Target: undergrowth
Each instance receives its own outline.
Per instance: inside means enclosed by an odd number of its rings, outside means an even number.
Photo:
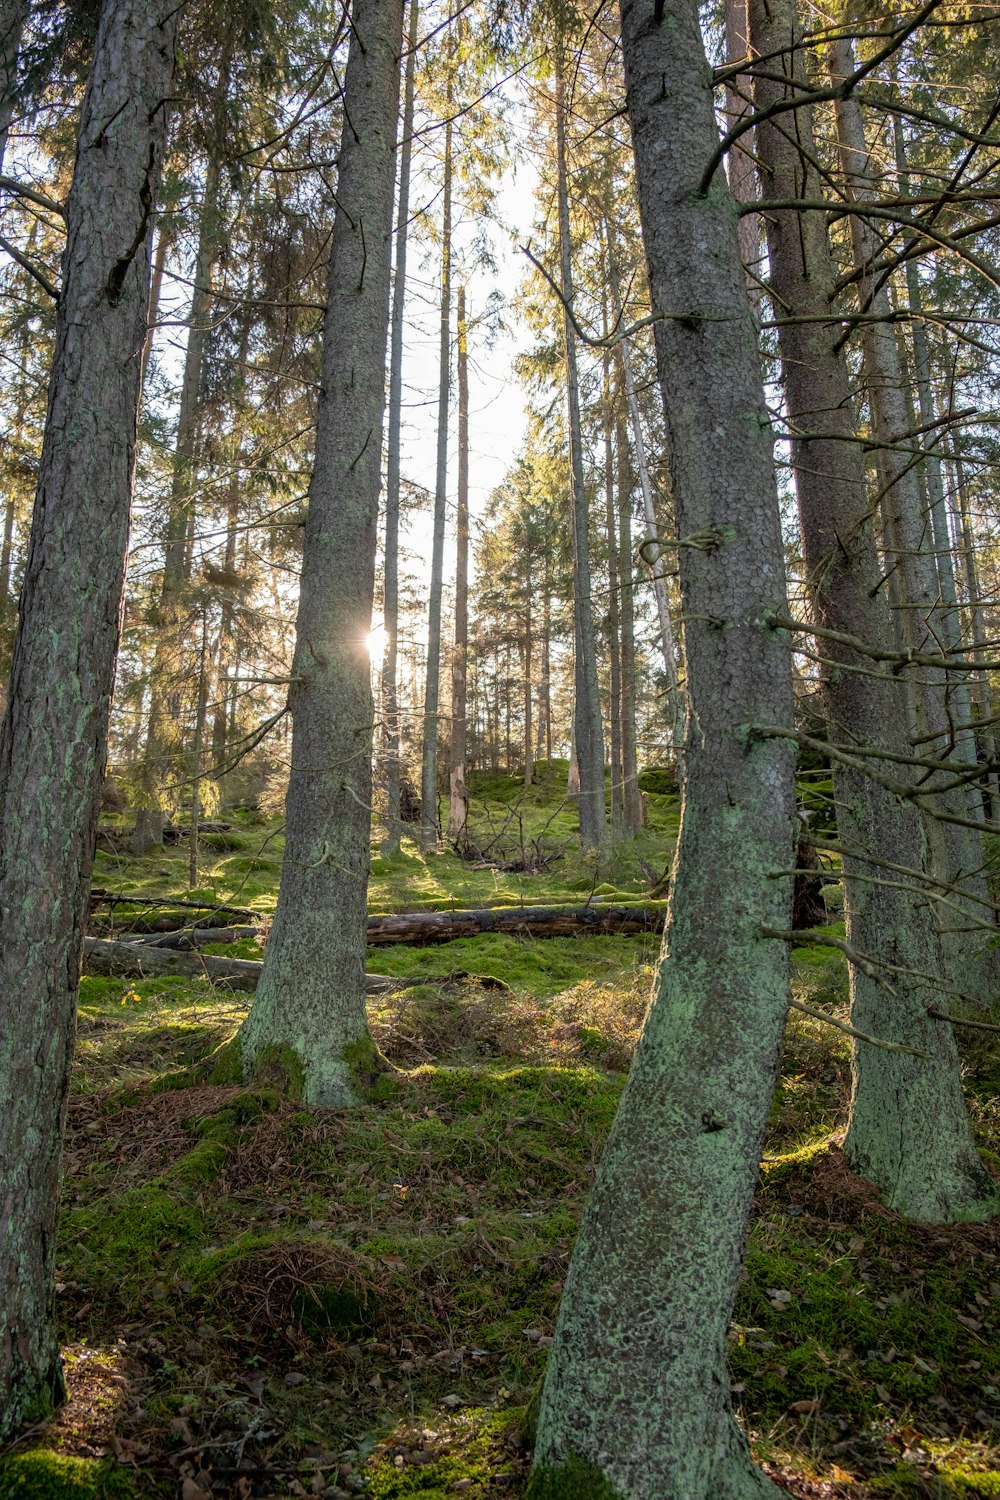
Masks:
[[[371,1000],[372,1034],[397,1071],[382,1082],[376,1101],[353,1111],[310,1110],[268,1089],[211,1081],[197,1064],[234,1036],[249,1000],[184,980],[84,980],[68,1138],[58,1277],[71,1401],[51,1427],[0,1463],[0,1500],[17,1497],[368,1495],[374,1500],[523,1494],[530,1462],[528,1410],[542,1377],[579,1214],[609,1129],[648,1000],[659,943],[643,938],[524,939],[492,935],[431,948],[371,949],[369,968],[420,983]],[[849,1173],[837,1148],[849,1085],[848,1038],[809,1017],[791,1013],[729,1350],[733,1397],[767,1472],[799,1497],[970,1497],[999,1495],[1000,1346],[994,1330],[1000,1293],[1000,1246],[994,1225],[930,1230],[903,1224]],[[481,869],[453,881],[454,854],[422,857],[408,847],[376,875],[376,901],[397,902],[415,869],[420,900],[541,895],[521,876]],[[242,825],[206,860],[205,889],[235,904],[273,905],[280,840],[272,828]],[[840,954],[819,947],[796,952],[796,992],[811,1005],[844,1017],[847,985]],[[985,1148],[1000,1146],[995,1051],[971,1045],[966,1075],[975,1126]],[[173,854],[117,868],[134,893],[179,898],[185,890]],[[595,874],[569,859],[543,882],[546,905]],[[518,800],[516,787],[492,786],[492,820]],[[539,818],[553,809],[544,786],[531,801]],[[661,825],[656,866],[669,854],[669,832]],[[671,809],[669,792],[649,797]]]

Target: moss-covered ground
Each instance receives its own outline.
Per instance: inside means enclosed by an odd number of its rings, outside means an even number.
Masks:
[[[302,1495],[407,1500],[523,1494],[530,1455],[528,1409],[543,1371],[578,1215],[612,1119],[651,985],[656,939],[592,937],[535,941],[487,936],[433,948],[370,949],[370,969],[421,981],[371,1003],[375,1040],[399,1071],[381,1080],[375,1101],[355,1111],[312,1111],[272,1088],[213,1082],[196,1065],[233,1036],[250,999],[182,980],[84,980],[67,1146],[58,1282],[70,1404],[0,1461],[0,1499]],[[732,1388],[759,1459],[788,1493],[802,1497],[1000,1497],[1000,1236],[997,1225],[928,1230],[900,1222],[847,1170],[837,1148],[848,1083],[847,1038],[793,1011],[731,1337]],[[373,910],[497,900],[556,902],[600,887],[638,897],[669,859],[677,804],[653,795],[653,823],[636,850],[618,850],[606,870],[582,867],[564,830],[565,851],[542,874],[471,868],[452,853],[423,858],[410,846],[375,872]],[[203,896],[265,912],[273,908],[282,849],[278,830],[246,817],[202,863]],[[136,860],[102,854],[98,886],[175,901],[186,898],[186,850]],[[798,996],[843,1016],[846,978],[838,952],[807,947],[794,955]],[[983,1146],[1000,1150],[996,1055],[981,1045],[967,1054],[969,1098]],[[535,793],[528,836],[565,818],[552,785]],[[496,783],[475,828],[495,826],[514,789]]]

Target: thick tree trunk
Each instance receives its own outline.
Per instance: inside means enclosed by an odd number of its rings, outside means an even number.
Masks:
[[[669,921],[652,1003],[568,1273],[541,1404],[533,1496],[565,1495],[576,1468],[580,1493],[613,1494],[626,1500],[665,1496],[696,1500],[747,1500],[777,1493],[751,1461],[730,1409],[726,1338],[789,998],[787,950],[764,936],[765,926],[789,920],[790,882],[770,875],[788,869],[794,846],[794,778],[791,752],[752,734],[763,713],[792,725],[789,641],[767,624],[770,611],[785,608],[784,562],[768,416],[731,202],[722,181],[701,197],[697,185],[717,138],[710,80],[694,0],[665,0],[661,17],[649,0],[622,0],[622,44],[652,307],[666,316],[656,324],[657,367],[667,418],[679,534],[704,538],[705,550],[684,548],[680,562],[691,721],[699,727],[687,745],[680,833]]]
[[[892,991],[851,965],[852,1023],[859,1030],[930,1054],[920,1058],[854,1041],[852,1101],[845,1151],[853,1168],[876,1185],[887,1205],[910,1218],[937,1221],[990,1211],[991,1183],[973,1146],[964,1103],[958,1057],[951,1028],[927,1015],[929,1005],[947,1010],[947,1002],[927,977],[944,969],[941,946],[920,881],[882,882],[878,860],[886,857],[919,871],[925,857],[921,816],[911,802],[900,799],[866,775],[864,751],[910,754],[905,685],[896,678],[853,670],[871,667],[870,660],[825,641],[822,692],[830,738],[857,749],[858,765],[833,762],[838,831],[845,849],[845,912],[848,940],[855,949],[900,969],[887,975]],[[773,208],[767,211],[769,256],[776,303],[790,319],[778,329],[787,405],[795,440],[792,454],[813,617],[822,628],[846,632],[879,648],[891,648],[892,624],[884,596],[861,451],[854,426],[851,376],[838,344],[842,325],[819,321],[831,309],[836,277],[822,215]],[[764,205],[819,196],[809,113],[800,109],[796,125],[801,154],[786,129],[765,122],[757,129]],[[756,102],[760,110],[805,86],[798,23],[791,0],[750,0],[751,37],[756,54],[788,52],[770,65],[771,72],[787,69],[788,81],[759,79]]]
[[[394,168],[402,29],[402,0],[357,0],[353,13],[324,340],[322,386],[317,418],[315,467],[310,487],[289,705],[293,719],[291,771],[286,807],[286,849],[278,900],[256,1003],[239,1036],[247,1076],[275,1053],[293,1052],[304,1073],[304,1097],[313,1104],[357,1103],[379,1064],[367,1029],[363,980],[371,815],[373,707],[367,637],[371,626],[383,426]]]
[[[135,448],[141,354],[149,292],[150,215],[157,191],[173,77],[176,7],[129,0],[108,0],[103,8],[82,112],[74,177],[66,205],[67,230],[46,427],[7,707],[0,736],[0,1175],[0,1443],[13,1436],[22,1421],[42,1417],[63,1392],[53,1318],[55,1235],[63,1115],[74,1035],[76,994],[107,742],[107,725],[121,614]]]
[[[423,849],[432,848],[437,840],[438,723],[441,661],[441,623],[447,490],[448,428],[450,402],[450,354],[453,128],[451,118],[451,89],[449,83],[448,96],[449,118],[445,127],[439,358],[440,362],[436,470],[428,612],[428,632],[423,727],[420,842]]]
[[[410,0],[407,26],[406,61],[399,164],[398,201],[396,220],[391,326],[386,481],[383,611],[385,642],[381,679],[384,748],[383,759],[386,790],[386,835],[382,851],[389,857],[399,852],[402,828],[400,809],[400,734],[398,712],[399,518],[402,396],[407,251],[414,110],[415,69],[419,0]]]
[[[467,819],[468,799],[466,784],[468,622],[469,533],[469,385],[465,285],[459,287],[457,303],[458,473],[456,540],[455,611],[455,638],[452,665],[452,703],[450,757],[450,803],[448,838],[459,839]]]
[[[575,794],[579,805],[581,846],[585,849],[600,849],[606,841],[604,740],[598,680],[589,539],[589,511],[585,480],[575,333],[568,312],[573,300],[572,253],[568,192],[565,79],[565,57],[561,38],[555,62],[555,94],[557,141],[557,188],[562,298],[565,305],[564,328],[571,491],[571,512],[573,545],[574,701],[575,752],[579,773],[579,790]]]

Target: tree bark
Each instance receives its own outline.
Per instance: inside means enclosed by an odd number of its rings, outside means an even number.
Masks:
[[[434,847],[438,837],[437,814],[438,724],[441,657],[441,622],[447,489],[448,421],[450,405],[450,354],[453,128],[451,118],[451,88],[449,80],[448,103],[449,118],[445,128],[439,357],[440,361],[436,471],[428,613],[428,632],[423,727],[420,842],[423,849]]]
[[[766,620],[785,599],[784,562],[769,423],[731,201],[719,180],[705,197],[696,188],[717,139],[711,81],[693,0],[664,0],[662,14],[646,0],[621,0],[622,46],[652,307],[666,317],[656,323],[657,370],[666,412],[678,531],[705,538],[705,550],[683,548],[680,565],[692,734],[686,751],[680,831],[669,920],[652,1003],[570,1265],[542,1397],[532,1496],[566,1494],[575,1467],[579,1491],[636,1500],[669,1495],[691,1500],[747,1500],[777,1493],[751,1461],[730,1409],[726,1338],[789,998],[787,951],[763,937],[763,928],[790,911],[790,881],[771,874],[788,869],[794,846],[794,774],[792,756],[751,732],[763,712],[792,725],[789,643]]]
[[[557,184],[561,285],[564,308],[564,332],[570,468],[573,554],[574,680],[574,737],[580,789],[575,794],[579,806],[581,846],[585,849],[601,849],[607,840],[604,741],[598,681],[589,540],[589,514],[584,468],[575,332],[569,314],[573,299],[572,251],[568,191],[564,47],[560,37],[555,64],[555,95],[557,146]]]
[[[621,714],[624,827],[629,834],[638,833],[642,826],[642,799],[638,784],[634,602],[634,567],[631,526],[632,477],[625,412],[620,403],[616,439],[617,462],[618,572],[621,588]]]
[[[851,375],[838,344],[842,325],[818,320],[832,309],[836,275],[822,215],[772,207],[766,213],[770,267],[776,303],[790,320],[778,329],[789,421],[794,434],[793,461],[810,601],[816,623],[891,650],[892,625],[881,579],[862,454],[854,424]],[[864,1041],[854,1041],[852,1097],[845,1151],[852,1168],[875,1184],[887,1205],[909,1218],[936,1221],[981,1213],[991,1198],[991,1186],[971,1139],[952,1029],[927,1015],[929,1004],[947,1010],[947,1001],[927,978],[893,972],[891,993],[851,964],[852,1023],[858,1030],[926,1052],[928,1059],[874,1048]],[[874,782],[864,771],[864,749],[910,754],[905,684],[889,675],[862,675],[851,669],[870,665],[867,659],[826,641],[821,678],[824,710],[831,739],[858,746],[859,768],[835,762],[834,782],[839,840],[852,853],[844,858],[846,935],[853,949],[926,976],[943,972],[942,947],[919,879],[894,886],[877,883],[879,856],[920,870],[926,857],[921,817],[915,806]],[[763,123],[757,131],[764,206],[819,196],[810,113],[798,110],[795,137],[783,126]],[[755,102],[761,111],[805,86],[799,26],[792,0],[750,0],[751,37],[755,54],[778,54],[768,71],[786,70],[787,80],[759,79]]]
[[[10,129],[17,107],[17,72],[22,38],[29,11],[28,0],[4,0],[0,7],[0,170],[3,169]]]
[[[400,809],[400,737],[398,708],[399,522],[402,392],[406,287],[406,272],[414,111],[415,69],[419,0],[410,0],[406,41],[406,61],[399,164],[398,201],[396,221],[391,324],[385,520],[383,607],[385,642],[381,679],[386,793],[386,834],[382,852],[390,857],[399,852],[402,828]]]
[[[469,539],[469,400],[468,359],[465,285],[459,287],[457,308],[458,464],[455,600],[455,640],[452,664],[452,707],[450,753],[450,806],[448,836],[452,840],[459,838],[467,820],[468,800],[466,785]]]
[[[902,636],[915,651],[940,651],[941,599],[931,519],[921,500],[917,472],[909,456],[892,446],[909,427],[905,389],[894,325],[889,321],[866,323],[862,335],[865,383],[884,476],[882,501],[889,568],[898,585]],[[935,819],[935,805],[949,815],[975,818],[979,793],[971,787],[942,791],[933,802],[923,801],[931,869],[940,880],[966,887],[973,896],[986,896],[982,840],[977,831]],[[961,930],[970,926],[959,895],[957,908],[938,905],[937,915],[954,984],[986,1010],[992,1004],[995,958],[984,953],[981,935]],[[934,736],[926,745],[943,757],[950,751],[956,717],[952,686],[944,669],[922,668],[913,688],[919,733]],[[836,102],[837,128],[848,200],[862,204],[876,195],[858,103],[853,97]],[[855,264],[865,271],[858,288],[863,311],[887,317],[891,310],[887,288],[871,269],[875,256],[874,238],[860,213],[850,218]],[[848,36],[831,42],[831,70],[837,81],[854,71],[853,45]],[[934,791],[934,777],[927,780],[927,792]]]
[[[627,340],[623,340],[618,347],[621,371],[624,382],[643,507],[646,532],[643,554],[652,576],[667,692],[668,717],[673,733],[673,746],[679,773],[682,765],[684,737],[684,703],[678,676],[678,646],[671,617],[668,590],[664,575],[666,555],[658,544],[659,531],[631,356]],[[622,318],[622,310],[617,268],[612,248],[609,278],[616,321]]]
[[[402,43],[402,0],[357,0],[353,14],[324,337],[322,383],[317,419],[315,467],[310,486],[289,705],[293,720],[291,771],[286,807],[286,849],[278,900],[256,1003],[239,1036],[247,1076],[275,1050],[294,1052],[304,1073],[304,1096],[310,1104],[335,1105],[359,1102],[379,1065],[367,1028],[363,982],[371,817],[373,706],[367,637],[371,627],[384,409],[395,147]]]
[[[73,182],[66,204],[67,232],[45,434],[7,706],[0,737],[0,1129],[0,1444],[14,1435],[22,1421],[40,1419],[63,1394],[53,1315],[56,1212],[61,1162],[61,1129],[74,1035],[76,991],[106,752],[108,717],[120,624],[138,412],[140,363],[149,293],[151,212],[156,199],[173,75],[177,7],[109,0],[103,7],[81,117]]]

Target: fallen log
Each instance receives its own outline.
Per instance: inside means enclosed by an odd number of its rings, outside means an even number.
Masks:
[[[662,931],[665,917],[665,906],[608,906],[593,905],[580,907],[511,907],[393,914],[369,916],[367,923],[367,946],[398,944],[429,945],[486,933],[503,933],[541,938],[570,935],[605,934],[629,935]],[[218,928],[198,926],[142,937],[143,946],[188,952],[212,944],[233,942],[258,935],[259,929],[249,926]]]
[[[163,950],[155,945],[85,938],[83,968],[85,974],[121,978],[139,978],[167,975],[209,978],[214,984],[226,989],[255,990],[262,970],[261,962]],[[367,993],[376,993],[403,987],[406,982],[383,976],[368,975],[365,980]]]
[[[596,934],[629,935],[662,931],[665,919],[665,906],[615,906],[590,905],[571,907],[515,907],[394,914],[368,917],[368,946],[378,946],[396,943],[426,945],[487,933],[502,933],[540,938],[571,935]]]

